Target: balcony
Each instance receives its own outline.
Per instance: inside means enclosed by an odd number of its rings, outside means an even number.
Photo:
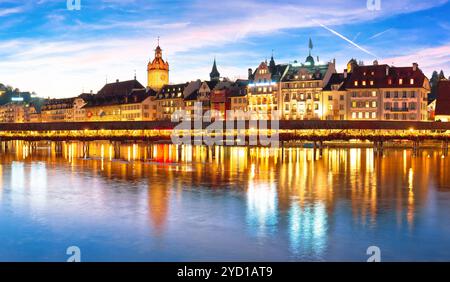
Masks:
[[[410,110],[407,108],[391,108],[390,111],[393,112],[407,112]]]

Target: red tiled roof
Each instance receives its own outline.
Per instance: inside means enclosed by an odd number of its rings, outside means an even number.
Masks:
[[[450,115],[450,81],[446,80],[442,80],[438,82],[437,90],[437,97],[436,104],[435,115]]]
[[[418,67],[415,71],[413,67],[393,67],[386,65],[370,65],[368,66],[356,66],[351,74],[349,72],[349,77],[345,84],[346,89],[365,88],[369,89],[372,88],[418,88],[423,87],[426,77]],[[403,79],[403,84],[399,83],[400,79]],[[358,81],[358,85],[355,87],[355,81]],[[362,85],[365,80],[366,86]],[[414,79],[413,84],[409,83]],[[370,81],[373,81],[373,85],[371,85]]]

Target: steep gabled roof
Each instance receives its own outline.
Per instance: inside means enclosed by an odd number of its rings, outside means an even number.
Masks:
[[[419,68],[414,69],[413,67],[396,67],[385,65],[371,65],[367,66],[355,66],[351,73],[349,73],[349,78],[346,82],[346,89],[359,88],[418,88],[423,87],[426,77]],[[364,87],[361,83],[366,80],[366,84]],[[400,79],[403,79],[403,83],[400,85]],[[358,85],[355,85],[355,81],[358,81]],[[373,85],[370,85],[370,81],[373,81]],[[413,78],[413,84],[410,83]]]
[[[118,96],[129,95],[133,90],[138,89],[144,89],[145,87],[140,83],[136,80],[128,80],[130,81],[125,81],[121,82],[117,81],[113,83],[106,84],[98,93],[97,95],[101,97]]]
[[[329,64],[321,65],[310,65],[300,64],[300,65],[293,63],[295,64],[290,64],[288,69],[282,80],[284,82],[295,81],[299,81],[298,77],[297,77],[299,73],[303,73],[312,76],[312,78],[307,77],[305,80],[322,80],[325,76],[325,75],[329,68]]]
[[[345,89],[345,77],[343,73],[335,73],[331,75],[330,79],[323,89],[325,91],[329,91],[333,90],[332,87],[332,85],[339,85],[341,86],[337,89],[340,91],[346,90]]]

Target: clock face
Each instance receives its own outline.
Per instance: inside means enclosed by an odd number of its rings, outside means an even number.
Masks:
[[[160,79],[163,80],[167,79],[166,78],[166,75],[162,74],[164,75],[161,75]]]

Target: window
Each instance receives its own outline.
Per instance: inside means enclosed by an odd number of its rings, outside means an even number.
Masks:
[[[374,81],[371,80],[370,83],[371,87],[372,86],[374,85]]]
[[[386,91],[385,94],[385,98],[390,98],[391,96],[391,95],[390,91]]]
[[[344,95],[340,95],[340,100],[343,101],[344,101],[345,97],[344,99]]]
[[[414,79],[410,79],[410,84],[413,85],[414,83]]]
[[[368,112],[365,113],[365,118],[368,119],[370,118],[370,113]]]
[[[410,96],[411,98],[415,98],[416,96],[416,95],[415,91],[411,91]]]
[[[361,119],[363,118],[363,112],[359,112],[358,114],[358,118]]]
[[[328,101],[332,101],[333,100],[333,96],[329,95],[328,97]]]
[[[354,86],[358,86],[358,81],[355,81],[354,84]]]
[[[376,119],[377,117],[377,113],[376,112],[372,112],[371,115],[372,115],[372,119]]]
[[[362,81],[362,85],[365,86],[366,86],[366,81]]]
[[[385,114],[385,119],[388,120],[390,119],[390,114]]]
[[[357,106],[357,104],[354,100],[352,103],[352,108],[356,108]]]
[[[391,108],[391,103],[386,103],[383,105],[385,105],[384,109],[385,107],[385,110],[390,110]]]
[[[372,108],[376,108],[377,106],[377,102],[376,101],[372,101]]]
[[[399,81],[399,85],[402,85],[403,83],[403,79],[400,78]]]
[[[355,119],[356,119],[357,115],[357,113],[355,112],[352,113],[352,118]]]

